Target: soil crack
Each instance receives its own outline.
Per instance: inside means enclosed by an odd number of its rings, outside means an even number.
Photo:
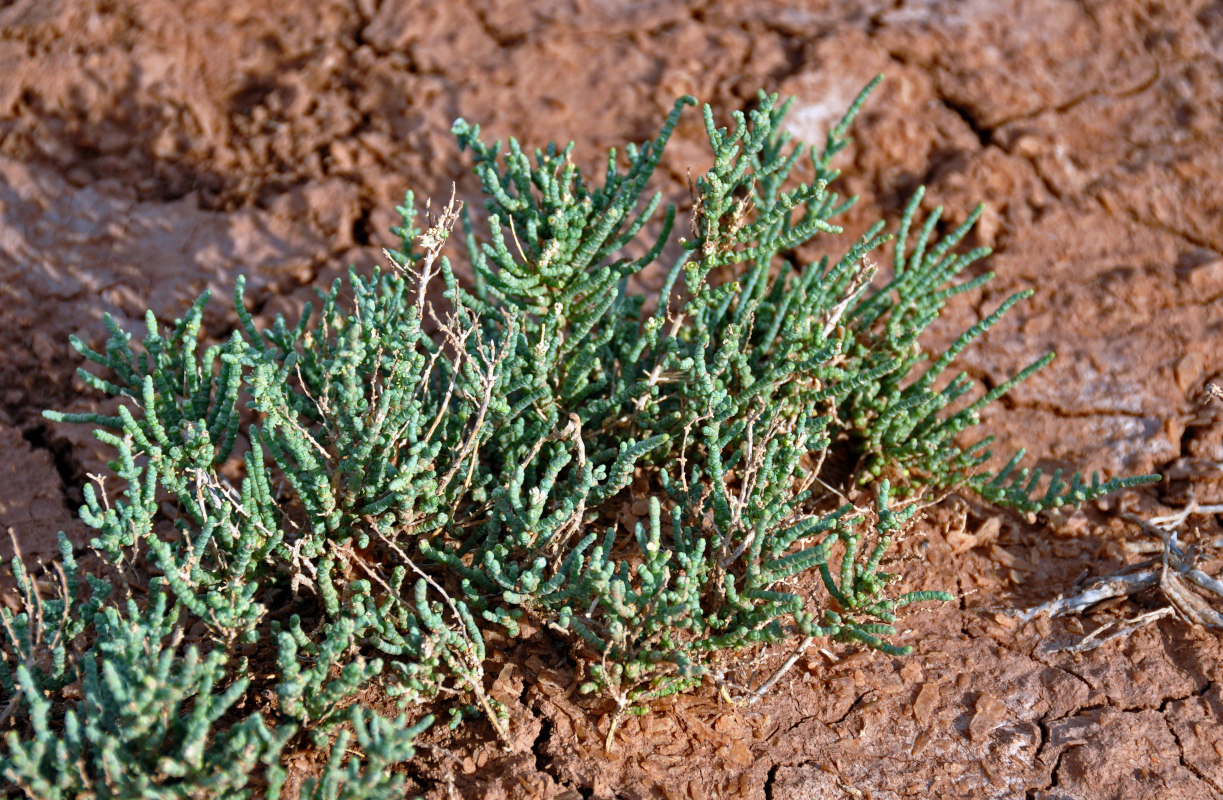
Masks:
[[[1221,796],[1223,796],[1223,785],[1215,781],[1192,763],[1186,759],[1184,745],[1174,726],[1167,718],[1165,713],[1163,717],[1166,726],[1177,746],[1180,764],[1196,777]]]
[[[780,768],[781,764],[774,764],[769,771],[764,786],[764,795],[767,800],[774,800],[774,795],[773,791],[778,771]]]
[[[80,507],[80,501],[73,498],[83,490],[83,482],[79,482],[76,478],[79,466],[73,457],[73,448],[70,442],[56,445],[49,440],[47,426],[39,424],[22,431],[22,438],[35,449],[46,450],[51,456],[53,465],[61,479],[61,492],[65,508],[75,517]]]
[[[990,146],[993,142],[995,128],[986,125],[976,118],[970,105],[952,100],[945,96],[939,89],[938,96],[940,103],[958,116],[974,134],[980,143],[982,149]]]
[[[845,720],[859,708],[867,696],[875,692],[875,689],[867,689],[866,691],[857,696],[848,709],[838,719],[831,723],[831,726],[840,725],[844,724]],[[787,733],[802,724],[803,720],[787,729]]]
[[[1131,208],[1126,208],[1125,212],[1131,221],[1148,228],[1178,237],[1194,246],[1205,250],[1218,251],[1219,245],[1218,241],[1213,242],[1188,230],[1184,230],[1158,220],[1145,217],[1136,210]]]

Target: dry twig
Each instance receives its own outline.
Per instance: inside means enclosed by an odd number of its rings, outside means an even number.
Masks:
[[[1204,573],[1196,567],[1198,555],[1194,547],[1182,548],[1175,528],[1192,513],[1216,513],[1213,506],[1199,506],[1193,500],[1183,512],[1148,520],[1127,512],[1122,517],[1138,526],[1145,533],[1156,538],[1159,555],[1088,582],[1082,590],[1070,597],[1062,596],[1017,615],[1026,622],[1047,611],[1051,617],[1078,614],[1106,600],[1132,595],[1156,587],[1169,605],[1141,615],[1123,624],[1116,620],[1101,626],[1075,645],[1059,649],[1054,652],[1082,652],[1096,648],[1109,641],[1127,636],[1142,627],[1166,616],[1175,615],[1190,623],[1223,630],[1223,614],[1211,605],[1211,596],[1223,600],[1223,582]],[[1098,639],[1109,628],[1117,628],[1108,635]]]

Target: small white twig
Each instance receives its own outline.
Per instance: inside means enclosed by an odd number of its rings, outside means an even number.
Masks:
[[[786,660],[753,694],[748,704],[753,705],[761,700],[794,665],[806,650],[814,641],[815,636],[806,636]]]
[[[1117,638],[1122,638],[1151,623],[1175,613],[1171,606],[1166,606],[1131,619],[1129,623],[1119,628],[1108,635],[1101,638],[1096,638],[1109,629],[1118,626],[1120,620],[1114,620],[1106,623],[1097,628],[1074,645],[1054,649],[1050,652],[1057,653],[1066,652],[1079,653],[1093,650]]]
[[[876,272],[877,268],[868,258],[864,256],[852,279],[843,299],[832,308],[824,325],[822,334],[826,339],[835,329],[846,310],[870,284]]]
[[[1223,504],[1199,505],[1195,499],[1191,497],[1189,503],[1182,509],[1175,513],[1151,518],[1147,521],[1153,525],[1170,531],[1178,527],[1191,515],[1209,515],[1223,513]]]

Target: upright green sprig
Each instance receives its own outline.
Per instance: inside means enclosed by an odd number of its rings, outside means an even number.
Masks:
[[[26,686],[40,685],[46,691],[60,690],[75,677],[70,658],[77,640],[93,622],[95,616],[112,591],[111,585],[91,574],[84,575],[92,590],[92,596],[86,603],[78,603],[79,585],[78,569],[72,545],[61,531],[58,540],[60,559],[54,572],[54,595],[50,598],[44,598],[24,562],[18,555],[11,562],[19,610],[15,611],[0,605],[0,625],[4,633],[0,663],[0,687],[7,702],[19,691],[13,675],[14,668],[26,670]]]
[[[67,706],[57,730],[51,724],[52,705],[45,695],[48,689],[24,663],[17,668],[17,688],[30,714],[30,735],[26,739],[13,730],[6,735],[6,752],[0,772],[30,797],[52,800],[79,798],[241,798],[253,796],[252,775],[258,767],[270,768],[269,778],[277,779],[278,756],[293,728],[270,728],[258,712],[218,731],[217,724],[247,690],[248,678],[227,681],[226,656],[216,649],[203,656],[195,646],[183,649],[173,641],[176,616],[165,593],[157,592],[143,609],[130,600],[123,611],[110,606],[93,615],[97,640],[80,661],[80,700]]]
[[[415,753],[414,743],[417,737],[432,724],[433,718],[428,716],[411,726],[404,716],[391,720],[374,713],[367,714],[358,706],[353,706],[349,714],[351,730],[343,730],[331,746],[329,758],[322,777],[305,781],[300,794],[301,800],[398,800],[404,797],[404,776],[391,771],[391,767],[412,758]],[[365,756],[364,760],[352,756],[352,744]]]

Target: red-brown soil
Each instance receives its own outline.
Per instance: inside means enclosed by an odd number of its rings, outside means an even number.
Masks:
[[[0,525],[13,531],[27,557],[51,557],[58,529],[82,543],[87,533],[73,520],[86,474],[103,469],[103,456],[83,426],[49,426],[39,411],[97,405],[75,377],[69,334],[97,343],[104,311],[130,326],[149,308],[171,320],[206,286],[224,298],[241,272],[263,314],[276,312],[348,268],[378,263],[402,192],[475,194],[448,130],[458,115],[533,146],[572,138],[585,165],[612,144],[649,137],[677,94],[692,93],[724,115],[750,102],[759,87],[796,97],[792,129],[819,142],[829,123],[873,74],[888,76],[855,126],[856,144],[842,156],[845,190],[862,195],[854,224],[896,214],[917,184],[956,221],[982,200],[990,207],[976,238],[994,247],[995,282],[952,309],[934,336],[954,336],[1019,288],[1036,292],[961,360],[973,375],[996,382],[1052,348],[1058,360],[991,410],[986,421],[1005,451],[1025,446],[1047,466],[1071,465],[1112,474],[1162,471],[1163,484],[1033,524],[1005,514],[994,538],[968,539],[993,513],[954,498],[927,513],[923,558],[905,562],[908,586],[954,590],[961,602],[909,612],[901,622],[917,652],[909,659],[813,649],[762,704],[734,707],[707,689],[667,702],[622,727],[610,756],[601,751],[608,718],[575,700],[563,661],[541,638],[515,647],[493,692],[512,707],[513,753],[501,753],[478,724],[429,749],[415,766],[417,787],[433,798],[1083,798],[1209,798],[1223,796],[1223,672],[1220,636],[1171,617],[1083,655],[1053,652],[1104,622],[1158,606],[1158,596],[1114,603],[1078,619],[1017,623],[1007,610],[1032,606],[1136,558],[1123,544],[1143,537],[1115,512],[1160,513],[1196,500],[1223,503],[1223,405],[1204,403],[1203,386],[1223,371],[1223,3],[1207,0],[865,0],[858,2],[555,0],[320,0],[253,3],[243,0],[0,0],[0,435],[6,457],[0,484]],[[663,170],[676,196],[706,159],[698,115],[681,124]],[[1181,533],[1186,541],[1217,541],[1218,520],[1194,516]],[[228,323],[221,300],[207,323],[217,333]],[[762,675],[785,657],[781,650],[760,654]]]

